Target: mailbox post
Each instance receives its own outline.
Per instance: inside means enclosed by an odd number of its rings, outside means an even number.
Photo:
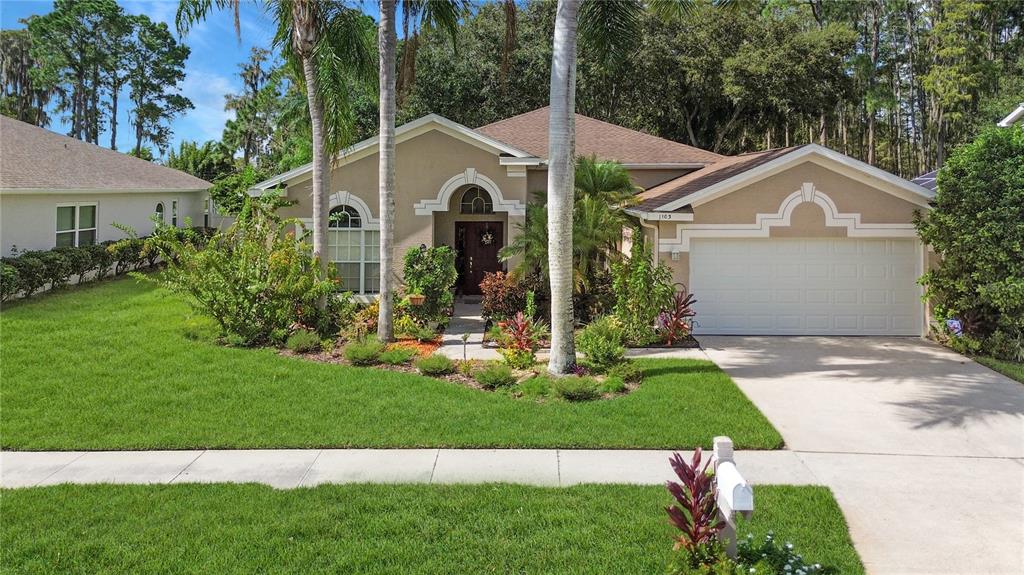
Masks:
[[[721,533],[721,537],[726,547],[726,552],[730,557],[735,558],[737,553],[736,520],[736,512],[749,519],[753,511],[753,489],[742,476],[737,468],[733,459],[733,443],[729,437],[720,436],[713,439],[713,462],[717,487],[717,502],[720,514],[725,525]]]

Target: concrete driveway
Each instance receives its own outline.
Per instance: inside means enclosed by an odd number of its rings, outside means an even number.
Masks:
[[[831,487],[850,524],[852,537],[870,573],[1024,574],[1024,386],[928,341],[914,338],[768,337],[704,337],[700,339],[710,357],[729,374],[781,432],[787,444],[819,482]]]

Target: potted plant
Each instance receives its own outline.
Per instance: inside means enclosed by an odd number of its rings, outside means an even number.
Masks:
[[[411,305],[420,306],[425,302],[426,296],[421,292],[423,291],[417,283],[413,282],[410,282],[406,285],[407,297]]]

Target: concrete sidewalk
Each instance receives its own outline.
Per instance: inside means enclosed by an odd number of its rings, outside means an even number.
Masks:
[[[283,489],[327,483],[474,483],[501,482],[551,486],[563,486],[585,483],[661,484],[674,477],[668,462],[671,451],[644,450],[404,449],[286,449],[272,450],[117,451],[107,452],[0,452],[0,486],[7,488],[53,485],[63,483],[123,483],[258,482]],[[752,484],[812,484],[817,483],[797,453],[786,451],[738,451],[734,457],[741,472]],[[693,452],[682,451],[688,459]]]

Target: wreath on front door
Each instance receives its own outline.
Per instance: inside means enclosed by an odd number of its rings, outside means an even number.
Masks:
[[[484,246],[489,246],[493,244],[495,240],[495,234],[490,230],[483,230],[480,235],[480,244]]]

